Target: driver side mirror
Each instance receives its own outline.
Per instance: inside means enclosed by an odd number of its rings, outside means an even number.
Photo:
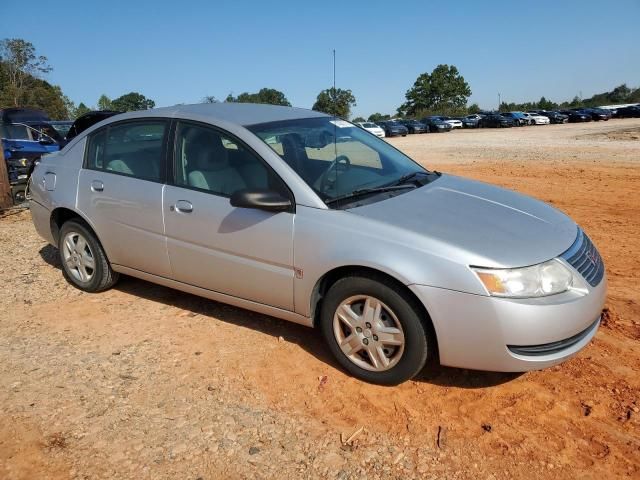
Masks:
[[[235,207],[257,209],[274,212],[291,211],[293,206],[290,199],[275,191],[259,189],[245,189],[234,192],[230,199],[231,205]]]

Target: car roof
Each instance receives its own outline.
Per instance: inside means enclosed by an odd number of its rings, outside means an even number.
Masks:
[[[180,105],[125,113],[117,116],[117,120],[124,120],[128,118],[155,117],[196,118],[197,119],[204,118],[238,124],[244,126],[270,122],[316,117],[325,117],[330,116],[323,113],[306,109],[273,105],[225,102],[226,103],[210,103],[186,105]]]
[[[0,109],[0,122],[9,123],[22,123],[28,121],[36,121],[40,122],[45,121],[45,122],[49,121],[49,118],[45,112],[39,109],[25,108],[7,108],[5,109]]]

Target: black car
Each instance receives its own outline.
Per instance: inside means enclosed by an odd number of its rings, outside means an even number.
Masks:
[[[533,113],[544,116],[549,118],[551,124],[561,124],[568,123],[569,119],[568,115],[563,114],[557,111],[536,110],[528,113]]]
[[[377,122],[377,125],[381,127],[385,132],[385,137],[400,136],[406,136],[408,133],[408,129],[404,125],[397,121],[393,120],[383,121]]]
[[[491,113],[493,114],[486,115],[479,121],[479,126],[485,128],[510,128],[515,126],[515,122],[513,118],[507,117],[497,113]]]
[[[447,132],[451,131],[453,127],[448,123],[444,122],[440,117],[434,116],[426,117],[420,120],[420,122],[426,125],[428,132],[434,133],[438,133]]]
[[[509,118],[514,121],[514,126],[523,126],[528,125],[528,119],[521,113],[523,112],[503,112],[499,114],[504,117]]]
[[[570,123],[587,122],[592,121],[591,115],[585,112],[581,112],[576,110],[561,110],[560,113],[568,116],[568,120]]]
[[[477,114],[472,114],[461,118],[462,124],[463,124],[463,128],[479,128],[479,122],[482,117],[481,115]]]
[[[105,119],[124,112],[116,111],[103,110],[101,111],[91,111],[79,117],[75,120],[67,133],[66,140],[68,142],[85,130],[97,123]]]
[[[573,110],[590,115],[592,120],[597,121],[603,120],[606,121],[611,118],[611,114],[606,111],[600,109],[594,108],[582,108]]]
[[[427,133],[427,127],[425,124],[418,121],[414,119],[410,119],[408,120],[404,120],[398,121],[407,128],[409,134],[423,133]]]
[[[640,118],[640,104],[635,106],[630,106],[619,108],[617,110],[617,118]]]

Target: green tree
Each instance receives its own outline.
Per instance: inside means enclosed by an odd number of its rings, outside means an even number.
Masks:
[[[154,108],[155,102],[141,94],[136,92],[131,92],[115,99],[110,103],[113,110],[125,112],[130,111],[145,110]]]
[[[473,103],[467,108],[467,112],[470,114],[475,114],[480,112],[481,110],[478,104],[477,103]]]
[[[392,117],[389,116],[391,115],[378,113],[377,112],[373,114],[372,114],[368,117],[368,121],[376,123],[377,122],[381,121],[388,120]]]
[[[210,95],[206,95],[208,96],[203,97],[200,103],[218,103],[218,101],[215,96]]]
[[[225,100],[225,102],[240,103],[250,103],[265,104],[287,106],[292,106],[283,92],[270,88],[262,88],[259,92],[255,93],[244,92],[235,97],[230,93]]]
[[[14,106],[18,107],[21,106],[21,99],[25,92],[27,82],[31,79],[50,72],[53,68],[48,65],[48,61],[46,57],[41,55],[37,55],[33,44],[22,39],[15,38],[11,39],[7,38],[0,41],[0,61],[5,65],[7,76],[7,85],[5,89],[12,98]]]
[[[460,113],[465,108],[468,98],[471,94],[471,89],[455,66],[440,64],[430,74],[426,72],[418,76],[412,88],[405,93],[406,101],[398,110],[408,115],[413,116],[425,111],[437,111],[444,114]]]
[[[77,106],[77,107],[75,111],[75,116],[76,118],[81,116],[87,113],[93,111],[82,102]]]
[[[537,108],[543,110],[553,110],[557,108],[557,104],[553,102],[548,100],[547,100],[543,95],[537,103]]]
[[[62,93],[60,87],[54,86],[43,80],[28,75],[24,81],[22,90],[18,97],[18,106],[34,108],[43,110],[53,119],[64,119],[69,118],[68,106],[65,102],[66,97]],[[8,76],[8,68],[4,62],[0,62],[0,107],[5,106],[15,106],[15,90],[9,85]]]
[[[366,119],[360,116],[358,116],[352,120],[353,123],[357,123],[366,122]]]
[[[111,99],[104,94],[102,94],[98,100],[97,107],[98,110],[112,110],[113,108]]]
[[[351,90],[332,87],[322,91],[318,94],[316,101],[311,109],[322,112],[342,118],[348,119],[351,111],[351,107],[356,106],[356,99]]]
[[[63,119],[72,119],[76,118],[75,115],[76,107],[74,102],[60,91],[61,98],[65,108],[66,114]],[[59,89],[61,87],[54,87]]]

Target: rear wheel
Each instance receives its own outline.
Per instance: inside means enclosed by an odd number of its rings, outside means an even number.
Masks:
[[[112,287],[118,279],[118,274],[112,270],[102,247],[95,236],[83,222],[75,220],[66,221],[60,230],[59,245],[59,252],[65,278],[76,287],[87,292],[98,292]]]
[[[429,355],[435,354],[435,341],[426,324],[429,320],[421,318],[423,314],[414,301],[401,288],[373,277],[353,276],[338,280],[328,291],[322,306],[320,325],[323,335],[332,353],[343,368],[356,377],[365,381],[385,385],[395,385],[410,379],[422,370]]]

